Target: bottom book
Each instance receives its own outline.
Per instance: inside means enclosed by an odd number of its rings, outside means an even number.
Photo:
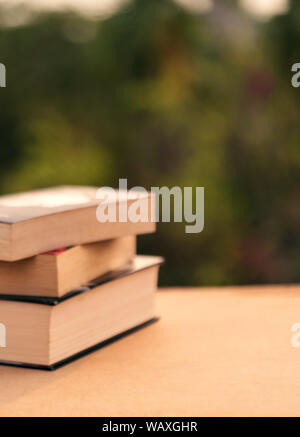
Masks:
[[[129,270],[121,272],[95,280],[80,289],[70,293],[61,298],[43,298],[23,296],[0,295],[0,364],[11,365],[53,370],[126,335],[156,320],[155,305],[155,292],[157,288],[158,269],[163,260],[157,257],[137,256]]]

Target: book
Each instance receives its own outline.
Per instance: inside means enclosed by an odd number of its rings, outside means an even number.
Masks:
[[[16,261],[58,248],[89,243],[116,238],[127,235],[136,235],[154,232],[156,227],[155,223],[152,219],[152,197],[150,193],[143,194],[137,193],[135,197],[132,192],[127,200],[127,191],[118,191],[118,197],[112,195],[111,190],[107,189],[106,200],[97,199],[97,187],[64,186],[4,196],[0,196],[0,260],[7,261]],[[147,217],[143,217],[143,221],[133,222],[127,219],[123,221],[117,218],[115,222],[108,221],[103,223],[99,222],[96,214],[100,204],[115,204],[116,209],[126,201],[127,211],[138,198],[142,209],[148,212]]]
[[[54,369],[136,329],[156,319],[155,306],[155,295],[159,266],[163,260],[159,257],[137,256],[134,260],[131,270],[119,272],[110,277],[100,278],[61,298],[46,298],[27,296],[0,296],[0,325],[2,329],[2,347],[0,347],[0,363],[5,364],[17,365],[45,369]]]
[[[116,270],[128,269],[136,253],[136,236],[126,236],[120,238],[61,249],[49,252],[29,258],[13,262],[0,261],[0,293],[10,295],[25,295],[51,297],[60,297],[87,282],[95,278]]]

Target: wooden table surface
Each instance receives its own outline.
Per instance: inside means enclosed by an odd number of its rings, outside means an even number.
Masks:
[[[210,416],[271,416],[300,415],[300,348],[291,347],[292,325],[300,321],[300,287],[293,286],[283,287],[242,287],[234,288],[170,289],[158,291],[157,302],[161,321],[54,372],[49,372],[7,367],[0,367],[0,416]]]

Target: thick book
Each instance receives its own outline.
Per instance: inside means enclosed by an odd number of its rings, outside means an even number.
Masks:
[[[157,288],[158,272],[162,259],[158,257],[137,256],[130,270],[120,272],[111,277],[100,278],[73,292],[61,298],[43,298],[19,296],[0,296],[0,364],[19,365],[44,369],[54,369],[97,348],[154,320],[156,316],[155,309],[155,292]]]
[[[120,238],[77,246],[69,247],[13,262],[0,261],[0,294],[51,297],[60,297],[87,282],[95,278],[116,270],[124,270],[129,267],[136,253],[136,236],[126,236]]]
[[[4,196],[0,196],[0,260],[9,261],[15,261],[29,257],[61,247],[67,247],[116,238],[127,235],[134,235],[150,233],[155,231],[155,223],[153,219],[153,203],[151,193],[131,193],[128,197],[126,191],[113,192],[102,188],[101,199],[97,199],[97,187],[90,187],[70,186],[46,189],[23,193]],[[116,211],[116,216],[112,215],[111,219],[105,222],[97,221],[97,210],[101,204],[110,205],[110,209]],[[139,203],[139,209],[144,212],[142,219],[134,221],[128,218],[128,212],[135,202]],[[119,208],[125,206],[126,216],[120,219],[118,214]]]

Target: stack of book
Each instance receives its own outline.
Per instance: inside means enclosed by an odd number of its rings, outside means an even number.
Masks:
[[[155,232],[155,223],[150,219],[133,223],[129,220],[112,222],[99,222],[95,216],[100,203],[96,196],[97,189],[92,187],[60,187],[0,197],[0,363],[46,369],[54,369],[156,320],[154,300],[161,257],[136,256],[136,235]],[[144,201],[149,205],[151,195],[146,195]],[[110,201],[119,203],[120,197]]]

